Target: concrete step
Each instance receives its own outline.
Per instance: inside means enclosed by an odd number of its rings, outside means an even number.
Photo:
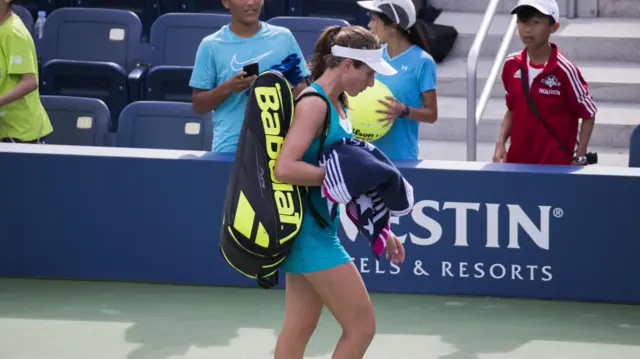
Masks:
[[[596,125],[590,141],[590,145],[614,148],[628,148],[630,136],[635,127],[640,124],[640,103],[626,103],[598,102],[599,112],[596,118]],[[466,107],[466,97],[438,96],[439,120],[434,124],[420,124],[420,139],[448,141],[466,141]],[[504,100],[500,98],[494,98],[489,100],[482,119],[477,129],[477,138],[479,142],[494,143],[499,133],[499,129],[506,109]]]
[[[562,27],[551,39],[571,61],[597,61],[640,62],[640,20],[634,19],[602,18],[590,19],[571,19],[561,18]],[[467,57],[483,17],[483,13],[455,12],[445,12],[437,18],[436,23],[453,26],[459,31],[459,36],[450,56]],[[494,18],[491,26],[480,52],[480,56],[485,57],[495,56],[512,16],[505,14],[498,14]],[[509,51],[521,50],[523,46],[517,33],[511,39]]]
[[[466,142],[459,141],[420,140],[420,159],[429,160],[466,161]],[[590,151],[598,152],[598,164],[595,166],[605,166],[628,167],[628,157],[629,159],[628,149],[612,148],[594,146],[590,146]],[[476,160],[482,162],[491,162],[492,157],[495,149],[495,141],[490,143],[484,142],[477,143]]]
[[[631,102],[640,103],[640,63],[620,62],[604,62],[578,61],[574,62],[579,68],[583,76],[589,85],[589,90],[597,102]],[[447,59],[438,66],[437,72],[438,78],[437,89],[438,95],[451,96],[459,96],[467,93],[467,58],[456,57]],[[477,94],[480,96],[494,61],[494,58],[483,58],[478,62],[477,83]],[[491,93],[493,97],[504,97],[504,88],[499,73]]]
[[[484,13],[488,7],[491,0],[429,0],[432,5],[447,12],[451,11],[456,12],[473,12]],[[497,7],[497,13],[508,14],[517,5],[518,0],[501,0]],[[568,0],[556,0],[560,10],[561,16],[565,16],[567,14],[568,4]]]
[[[636,18],[640,18],[640,0],[578,0],[576,4],[576,13],[578,17],[607,17]],[[484,13],[489,5],[490,0],[430,0],[432,5],[445,11],[462,12],[473,12]],[[508,14],[516,5],[518,0],[501,0],[497,8],[497,13]],[[569,8],[569,2],[574,0],[557,0],[561,16],[567,16]]]
[[[598,16],[603,17],[610,17],[633,18],[637,19],[640,18],[640,0],[599,0],[598,5]],[[580,6],[580,0],[577,5]]]

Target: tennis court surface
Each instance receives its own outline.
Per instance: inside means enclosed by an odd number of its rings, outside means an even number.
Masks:
[[[122,283],[8,279],[0,279],[0,359],[7,359],[239,359],[243,358],[262,359],[273,358],[273,351],[284,311],[283,290],[271,290]],[[381,359],[635,359],[640,358],[640,306],[627,305],[526,300],[372,293],[372,298],[378,318],[378,331],[366,358]],[[330,359],[332,349],[340,334],[340,329],[329,312],[325,310],[316,333],[308,347],[306,359]]]

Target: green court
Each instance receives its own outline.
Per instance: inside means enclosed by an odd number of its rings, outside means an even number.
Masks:
[[[243,358],[262,359],[273,358],[273,351],[284,311],[283,290],[272,290],[98,282],[8,279],[0,279],[0,359],[166,359]],[[417,295],[373,293],[372,297],[377,315],[379,329],[366,358],[377,359],[635,359],[640,358],[640,307],[631,305]],[[307,359],[330,359],[333,346],[340,334],[340,328],[326,310],[307,350]]]

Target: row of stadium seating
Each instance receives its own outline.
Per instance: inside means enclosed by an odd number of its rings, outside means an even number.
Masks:
[[[210,13],[226,13],[227,11],[220,0],[23,0],[18,2],[27,9],[35,19],[38,11],[45,11],[49,14],[57,9],[68,7],[101,8],[119,9],[132,11],[141,19],[144,34],[147,35],[153,22],[164,14],[176,12],[197,13],[203,12]],[[332,17],[342,18],[352,23],[364,24],[366,20],[366,15],[362,9],[358,7],[355,0],[265,0],[262,15],[263,20],[279,16],[299,16]]]
[[[41,101],[47,112],[55,130],[47,139],[47,144],[67,145],[122,147],[209,151],[212,145],[213,131],[212,112],[201,116],[194,113],[190,104],[178,102],[139,101],[126,106],[119,116],[120,127],[117,133],[108,131],[111,114],[105,103],[98,99],[63,96],[42,96]]]
[[[142,25],[137,15],[126,10],[78,8],[60,8],[51,13],[45,24],[43,38],[36,42],[40,65],[40,95],[86,97],[100,99],[107,104],[111,114],[110,130],[116,133],[121,112],[128,104],[138,101],[170,101],[191,102],[191,90],[188,85],[197,48],[203,38],[213,33],[230,21],[230,15],[207,13],[173,13],[162,15],[152,24],[149,43],[141,41]],[[290,28],[307,58],[311,55],[316,41],[321,31],[332,24],[349,25],[345,20],[326,18],[294,17],[278,17],[267,20],[270,23]]]

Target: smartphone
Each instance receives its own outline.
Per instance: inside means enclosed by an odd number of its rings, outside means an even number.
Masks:
[[[259,73],[259,64],[257,63],[253,63],[243,67],[243,71],[246,73],[246,77],[249,77],[255,75],[257,76]]]

